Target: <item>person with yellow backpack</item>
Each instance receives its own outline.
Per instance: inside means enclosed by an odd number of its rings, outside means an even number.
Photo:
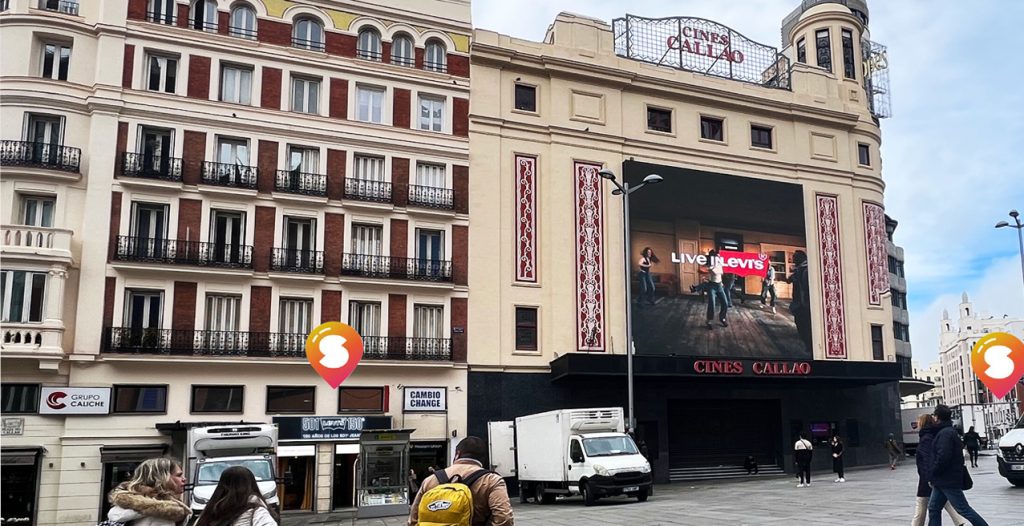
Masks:
[[[465,437],[457,446],[455,461],[452,466],[435,472],[433,476],[424,479],[412,504],[408,521],[409,526],[514,526],[512,510],[505,483],[501,476],[483,467],[487,452],[487,443],[478,437]]]

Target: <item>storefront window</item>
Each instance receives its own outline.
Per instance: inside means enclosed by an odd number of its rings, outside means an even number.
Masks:
[[[15,524],[31,526],[35,524],[35,504],[39,470],[38,457],[39,449],[23,450],[4,449],[2,468],[0,472],[0,483],[2,483],[3,493],[0,503],[3,524]]]
[[[366,506],[400,504],[406,504],[410,501],[408,495],[405,456],[406,446],[397,444],[385,445],[363,445],[365,456],[362,460],[364,464],[360,486],[360,506]]]
[[[308,456],[278,457],[278,464],[279,472],[284,481],[279,487],[279,499],[281,503],[281,509],[285,511],[294,510],[312,511],[312,507],[315,496],[315,456]],[[310,448],[315,454],[315,446]]]

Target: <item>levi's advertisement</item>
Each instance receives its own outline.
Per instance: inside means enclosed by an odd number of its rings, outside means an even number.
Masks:
[[[624,178],[635,185],[650,173],[663,176],[663,183],[630,194],[630,285],[632,293],[633,334],[637,354],[778,360],[808,360],[813,359],[810,287],[802,186],[794,184],[691,170],[672,166],[629,161],[623,164]],[[715,373],[716,362],[708,362],[708,374]],[[773,365],[761,372],[774,373]]]
[[[39,413],[63,415],[70,414],[108,414],[110,411],[111,387],[93,388],[69,387],[41,387]]]

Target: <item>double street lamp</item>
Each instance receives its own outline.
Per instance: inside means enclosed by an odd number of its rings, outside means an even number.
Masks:
[[[1014,220],[1015,224],[1008,223],[1007,221],[1001,221],[996,224],[995,228],[1011,227],[1012,228],[1017,228],[1021,260],[1022,274],[1022,279],[1024,279],[1024,225],[1021,220],[1019,212],[1015,209],[1009,211],[1009,216]]]
[[[633,343],[631,310],[632,306],[631,293],[631,254],[630,237],[629,198],[630,194],[649,184],[660,183],[663,179],[660,175],[654,174],[647,175],[640,184],[633,186],[623,180],[621,184],[616,180],[616,175],[610,169],[603,169],[599,171],[600,177],[609,181],[616,187],[611,194],[623,197],[624,270],[625,274],[626,334],[627,378],[628,404],[628,429],[631,433],[635,431],[636,420],[634,410],[633,365]]]

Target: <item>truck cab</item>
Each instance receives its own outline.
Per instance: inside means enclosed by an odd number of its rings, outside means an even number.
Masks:
[[[223,472],[231,466],[244,466],[254,474],[262,496],[272,508],[279,508],[278,489],[275,473],[277,438],[277,427],[271,424],[247,424],[243,423],[191,428],[188,434],[188,476],[192,486],[189,496],[189,504],[196,517],[205,508],[215,489]]]
[[[1024,487],[1024,415],[1013,428],[1000,439],[996,451],[997,460],[999,473],[1012,484],[1019,487]]]
[[[632,438],[625,433],[611,432],[570,436],[567,471],[566,478],[570,481],[569,488],[582,495],[587,505],[592,504],[598,497],[622,495],[634,495],[642,502],[647,500],[652,482],[651,468],[648,462],[640,453]]]

